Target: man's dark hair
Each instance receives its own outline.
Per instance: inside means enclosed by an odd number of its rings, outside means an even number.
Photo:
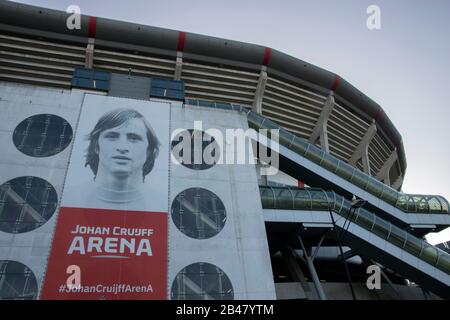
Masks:
[[[121,125],[132,119],[136,118],[142,120],[146,129],[146,134],[148,142],[147,153],[147,157],[143,167],[143,179],[153,169],[154,163],[159,153],[160,144],[151,126],[142,115],[138,111],[131,109],[115,109],[104,114],[98,121],[94,128],[87,137],[90,142],[87,150],[85,167],[89,165],[94,174],[94,180],[97,174],[99,161],[99,146],[98,142],[100,134],[104,131]]]

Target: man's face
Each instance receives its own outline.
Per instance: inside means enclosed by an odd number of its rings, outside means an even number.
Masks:
[[[134,118],[119,126],[101,132],[98,143],[99,147],[99,165],[112,174],[119,177],[125,177],[137,172],[142,175],[143,166],[147,158],[147,152],[148,142],[145,125],[141,119]]]

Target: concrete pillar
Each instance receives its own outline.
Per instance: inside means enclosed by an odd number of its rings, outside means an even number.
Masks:
[[[362,160],[364,172],[371,175],[371,171],[369,157],[368,158],[369,152],[369,145],[371,141],[377,132],[376,123],[377,122],[373,121],[360,143],[353,154],[349,161],[350,164],[355,165],[360,158]]]
[[[267,70],[266,66],[262,66],[261,69],[255,94],[252,110],[260,114],[262,113],[262,104],[265,88],[267,81],[268,76],[267,74]]]
[[[181,52],[177,52],[177,56],[176,60],[174,76],[174,80],[180,80],[181,78],[183,61],[182,56],[183,58],[183,53]]]
[[[85,64],[85,68],[93,69],[94,50],[95,38],[89,38],[87,47],[86,48]]]
[[[328,120],[334,106],[335,99],[332,91],[328,96],[318,120],[310,138],[308,142],[315,144],[319,138],[321,147],[325,152],[329,153],[329,147],[327,127]]]

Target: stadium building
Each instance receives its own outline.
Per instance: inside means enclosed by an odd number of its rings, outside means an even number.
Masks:
[[[406,170],[406,158],[401,136],[381,107],[338,75],[271,48],[229,40],[82,15],[79,28],[68,28],[69,13],[15,3],[0,1],[0,143],[2,150],[0,160],[0,299],[427,299],[450,298],[450,254],[425,242],[424,235],[450,227],[449,204],[442,196],[404,194],[401,189]],[[246,132],[249,143],[239,144],[239,132]]]

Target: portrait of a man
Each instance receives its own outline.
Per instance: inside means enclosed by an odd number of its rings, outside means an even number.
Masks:
[[[133,105],[120,104],[121,98],[103,97],[91,98],[90,101],[105,99],[109,104],[101,104],[96,114],[83,112],[77,134],[68,175],[64,192],[64,205],[75,207],[97,208],[131,210],[148,210],[149,204],[161,203],[165,193],[167,174],[163,172],[164,168],[160,166],[157,175],[152,175],[161,153],[162,144],[155,130],[148,120],[151,116],[151,108],[140,108]],[[161,121],[154,121],[160,132],[162,127],[167,130]],[[164,165],[166,159],[160,159],[160,165]]]
[[[120,202],[136,201],[143,196],[140,187],[145,180],[146,175],[151,172],[159,152],[159,142],[151,126],[138,111],[130,109],[116,109],[106,113],[100,118],[88,137],[90,143],[87,151],[85,166],[89,166],[92,171],[95,182],[98,186],[98,195],[103,201]]]

